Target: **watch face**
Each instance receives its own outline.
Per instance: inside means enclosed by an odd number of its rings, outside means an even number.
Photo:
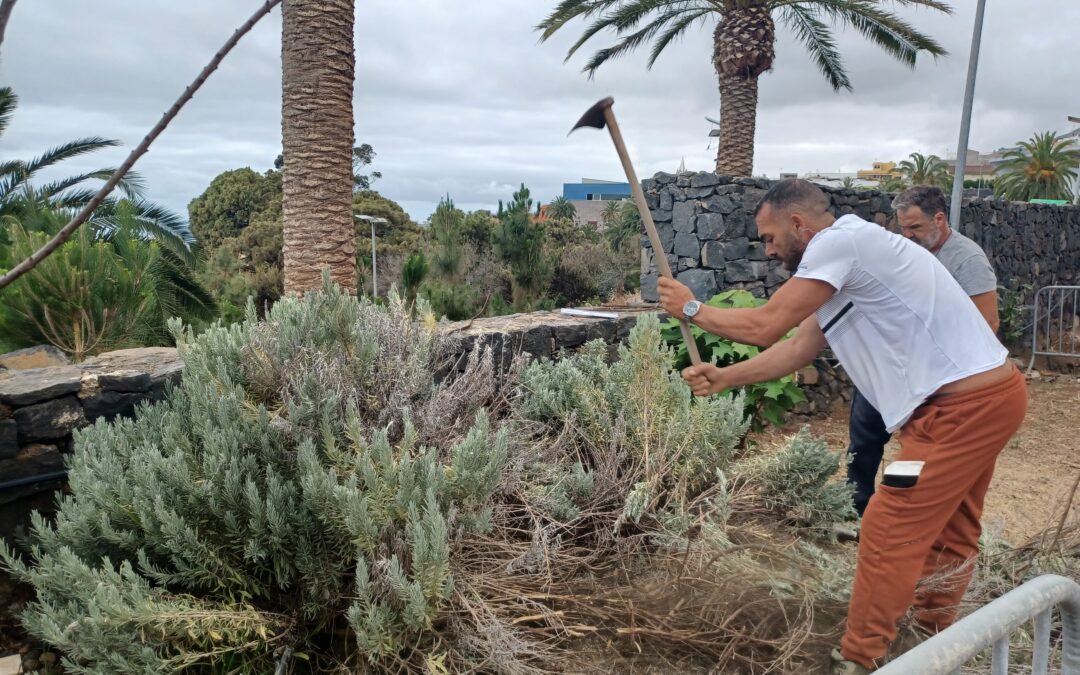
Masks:
[[[700,304],[697,300],[692,300],[687,302],[684,306],[683,312],[685,316],[690,317],[695,316],[698,312],[700,308]]]

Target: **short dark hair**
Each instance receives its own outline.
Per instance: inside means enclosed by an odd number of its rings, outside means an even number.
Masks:
[[[825,213],[829,207],[829,198],[819,187],[808,181],[801,179],[785,179],[774,184],[762,198],[755,210],[754,215],[757,216],[762,208],[767,204],[771,205],[774,209],[787,211],[797,207],[809,209],[815,209]]]
[[[944,194],[940,188],[922,185],[909,188],[895,197],[892,202],[892,207],[896,212],[913,207],[917,207],[931,218],[939,212],[948,215],[947,204]]]

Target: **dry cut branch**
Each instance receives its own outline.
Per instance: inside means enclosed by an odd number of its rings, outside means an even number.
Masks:
[[[49,241],[29,257],[14,267],[0,278],[0,290],[28,272],[65,242],[89,217],[112,191],[141,156],[146,153],[154,140],[160,135],[220,64],[226,56],[246,33],[250,31],[259,20],[270,12],[282,0],[266,0],[258,10],[241,26],[234,33],[164,115],[82,210]],[[10,12],[9,2],[4,2],[0,7],[0,19],[7,18],[2,14],[5,9]]]

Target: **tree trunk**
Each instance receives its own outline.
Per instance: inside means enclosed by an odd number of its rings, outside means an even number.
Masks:
[[[356,292],[355,228],[352,212],[352,150],[354,143],[352,99],[355,64],[353,41],[354,0],[284,0],[282,36],[282,133],[283,155],[284,275],[285,292],[298,294],[321,285],[322,269],[328,265],[332,281],[352,293]]]
[[[746,78],[736,75],[721,74],[719,87],[721,99],[720,132],[716,169],[716,174],[731,176],[751,176],[753,167],[754,145],[756,126],[756,110],[758,98],[758,77]]]
[[[771,68],[775,57],[775,26],[768,6],[758,6],[726,8],[714,31],[714,66],[718,75],[721,100],[720,132],[716,171],[720,175],[747,176],[752,175],[759,76]]]

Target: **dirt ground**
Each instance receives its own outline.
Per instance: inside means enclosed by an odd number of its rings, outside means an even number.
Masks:
[[[1019,433],[1007,446],[998,460],[995,475],[986,499],[983,523],[985,529],[998,533],[1011,544],[1020,545],[1058,521],[1073,484],[1080,475],[1080,376],[1063,374],[1043,376],[1029,381],[1029,407],[1025,421]],[[813,420],[808,424],[812,432],[825,438],[830,448],[842,451],[848,444],[848,405],[837,403],[828,419]],[[761,443],[769,443],[798,428],[795,424],[784,430],[772,430],[761,435]],[[887,461],[897,453],[900,444],[894,439],[887,448]],[[1073,503],[1072,513],[1080,513],[1080,503]]]

